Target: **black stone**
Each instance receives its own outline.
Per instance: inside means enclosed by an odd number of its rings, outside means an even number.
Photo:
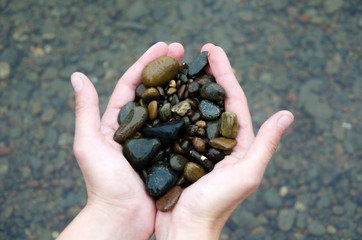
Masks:
[[[208,63],[208,53],[207,51],[203,51],[189,66],[188,73],[188,77],[193,78],[198,77],[202,72],[204,68]]]
[[[131,139],[126,141],[123,146],[123,153],[125,157],[129,162],[134,169],[136,170],[140,170],[146,167],[151,159],[160,148],[161,146],[161,141],[156,138],[152,139],[142,138],[139,138],[135,139]]]
[[[168,165],[162,162],[158,162],[154,164],[148,169],[148,173],[146,179],[146,189],[149,194],[153,197],[158,197],[164,194],[165,193],[174,186],[178,178],[178,172],[174,170]]]
[[[213,165],[211,161],[206,157],[195,150],[193,148],[189,153],[191,157],[192,157],[197,160],[198,163],[208,172],[212,171],[214,166]]]
[[[200,90],[200,96],[204,99],[206,99],[215,102],[219,102],[224,100],[225,98],[225,92],[223,88],[221,86],[216,83],[211,83],[203,86]]]
[[[147,128],[143,129],[142,134],[146,137],[156,138],[160,139],[163,144],[167,146],[170,146],[173,142],[175,140],[178,138],[182,128],[184,124],[184,120],[176,120],[178,121],[173,121],[164,123],[159,125],[159,126]]]
[[[221,150],[214,148],[209,148],[206,154],[207,158],[208,158],[215,163],[216,163],[222,160],[223,158],[224,160],[225,154]]]

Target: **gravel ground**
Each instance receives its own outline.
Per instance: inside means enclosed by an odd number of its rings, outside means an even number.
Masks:
[[[90,77],[99,92],[101,107],[103,111],[118,78],[149,46],[158,41],[181,42],[186,48],[184,62],[193,59],[204,43],[211,42],[222,46],[229,56],[236,75],[248,98],[255,130],[273,113],[281,109],[289,109],[294,113],[296,121],[288,131],[268,168],[259,190],[239,207],[224,227],[221,239],[360,239],[362,235],[362,166],[361,129],[362,107],[361,103],[362,77],[362,3],[358,0],[307,0],[213,1],[209,0],[195,1],[140,1],[122,0],[100,1],[34,1],[0,1],[0,239],[54,239],[83,206],[86,198],[84,182],[72,152],[74,128],[74,96],[69,80],[70,73],[80,70]]]

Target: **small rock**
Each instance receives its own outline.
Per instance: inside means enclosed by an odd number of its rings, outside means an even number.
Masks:
[[[219,107],[215,104],[207,100],[202,100],[199,105],[199,109],[202,117],[206,120],[213,120],[219,117],[221,113],[221,111]]]
[[[158,114],[158,104],[156,100],[154,100],[150,102],[148,106],[148,115],[150,120],[152,121],[156,119]]]
[[[229,139],[221,137],[218,138],[210,139],[209,142],[210,145],[215,148],[223,150],[230,150],[236,145],[236,141],[233,139]]]
[[[146,65],[147,66],[143,69],[141,78],[144,85],[148,87],[162,86],[167,84],[173,79],[175,79],[179,71],[179,63],[176,59],[166,56],[157,59]]]
[[[294,223],[296,215],[295,211],[292,209],[283,209],[279,212],[278,219],[278,227],[283,231],[289,231],[292,227]]]
[[[215,148],[209,148],[206,154],[207,158],[209,159],[215,163],[216,163],[222,160],[223,158],[224,160],[225,154],[223,152]]]
[[[131,110],[135,108],[137,105],[138,107],[138,103],[132,101],[130,102],[129,102],[122,107],[120,111],[117,119],[119,124],[121,124],[127,116]]]
[[[181,101],[183,102],[180,102],[172,107],[171,110],[172,112],[176,113],[180,116],[182,116],[186,115],[187,112],[191,110],[191,106],[189,102],[185,101]]]
[[[114,134],[113,139],[118,142],[121,143],[125,142],[128,138],[135,134],[136,131],[141,128],[146,121],[147,121],[148,113],[146,109],[144,107],[138,106],[131,110],[125,119]]]
[[[181,120],[177,120],[175,121],[167,122],[159,125],[155,127],[151,127],[143,129],[142,134],[146,137],[157,138],[161,140],[163,144],[167,146],[172,145],[173,141],[177,139],[182,128],[184,124],[185,123]]]
[[[208,172],[212,171],[214,166],[213,165],[211,161],[206,157],[195,150],[193,148],[189,153],[191,157],[192,157],[197,160],[200,165]]]
[[[40,118],[41,122],[45,123],[49,123],[49,122],[53,121],[54,118],[56,114],[56,110],[52,107],[47,107],[42,114]]]
[[[152,139],[142,138],[139,138],[135,139],[131,139],[126,141],[123,146],[123,153],[125,157],[129,162],[134,169],[136,170],[140,170],[146,167],[151,159],[160,148],[161,146],[161,141],[156,138]]]
[[[198,95],[200,86],[199,85],[197,82],[192,82],[188,84],[188,88],[187,88],[189,96],[194,97],[196,97]]]
[[[0,79],[5,79],[9,77],[10,75],[10,65],[6,62],[0,62]]]
[[[203,176],[205,175],[205,171],[199,164],[192,162],[188,162],[185,167],[184,170],[184,175],[187,180],[192,183],[195,182]]]
[[[237,117],[235,113],[226,111],[222,113],[220,121],[220,134],[227,138],[234,138],[237,136],[238,132],[238,121]]]
[[[169,166],[166,164],[162,162],[157,162],[154,164],[149,168],[146,180],[146,189],[149,194],[154,197],[158,197],[162,195],[172,188],[176,182],[178,178],[178,173]]]
[[[179,154],[175,154],[171,156],[170,161],[170,165],[174,170],[179,171],[183,171],[185,167],[185,166],[189,160],[185,157]]]
[[[208,64],[208,53],[207,51],[203,51],[189,66],[188,72],[188,76],[191,78],[194,78],[200,75],[205,66]]]
[[[321,222],[317,220],[314,220],[308,224],[308,232],[313,235],[320,236],[324,234],[326,230],[324,226]]]
[[[182,192],[182,188],[181,187],[176,185],[172,188],[166,193],[156,201],[156,206],[159,211],[166,212],[172,209],[177,202]]]
[[[142,99],[146,102],[150,102],[154,100],[159,100],[160,96],[160,95],[157,89],[153,87],[146,89],[142,95]]]
[[[206,151],[206,142],[202,139],[198,137],[194,137],[192,140],[192,143],[194,147],[198,152],[202,153]]]
[[[219,85],[216,83],[211,83],[203,86],[200,91],[200,96],[204,99],[211,100],[209,101],[216,102],[223,101],[225,98],[225,92],[223,88]]]
[[[343,5],[343,0],[327,0],[329,1],[324,1],[324,7],[326,12],[329,13],[333,13],[339,10]]]
[[[288,187],[286,186],[282,186],[279,191],[279,195],[282,197],[285,197],[288,193]]]
[[[217,120],[211,121],[207,121],[206,128],[206,132],[207,138],[212,139],[219,137],[220,120],[218,118]]]
[[[172,116],[171,108],[171,104],[169,103],[164,104],[161,108],[160,107],[159,114],[160,120],[165,122],[169,121],[169,120]]]
[[[140,84],[136,87],[135,92],[137,97],[141,98],[143,93],[146,91],[147,87],[143,84],[142,83]]]

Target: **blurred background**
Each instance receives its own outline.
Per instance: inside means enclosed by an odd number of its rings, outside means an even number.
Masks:
[[[0,0],[0,239],[54,239],[81,209],[86,200],[85,185],[72,151],[74,128],[74,96],[69,79],[71,72],[80,71],[88,75],[98,90],[102,112],[118,79],[147,48],[158,41],[172,42],[177,41],[185,46],[184,62],[189,62],[197,56],[202,45],[211,42],[225,48],[237,77],[246,94],[252,115],[255,132],[270,115],[283,108],[294,112],[295,122],[285,135],[267,170],[260,188],[235,211],[223,229],[221,239],[362,239],[362,138],[361,133],[362,103],[362,2],[358,0],[297,0],[223,0],[177,1],[155,0],[146,1],[118,0],[102,1],[92,0],[76,1],[34,0],[22,1]]]

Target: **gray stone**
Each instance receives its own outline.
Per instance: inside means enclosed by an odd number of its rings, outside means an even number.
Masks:
[[[278,227],[283,231],[287,231],[291,229],[293,225],[295,220],[296,214],[295,210],[291,209],[282,209],[279,213],[277,220],[278,222]]]
[[[318,220],[314,220],[308,224],[308,232],[313,235],[320,236],[324,234],[326,230],[324,225]]]
[[[271,208],[279,208],[282,204],[282,200],[277,191],[273,189],[269,189],[264,192],[263,198],[266,205]]]
[[[343,5],[343,0],[328,0],[324,1],[324,8],[327,13],[333,13],[339,10]]]
[[[199,105],[199,109],[202,117],[206,120],[213,120],[219,117],[221,113],[221,111],[219,107],[215,104],[207,100],[202,100]]]

